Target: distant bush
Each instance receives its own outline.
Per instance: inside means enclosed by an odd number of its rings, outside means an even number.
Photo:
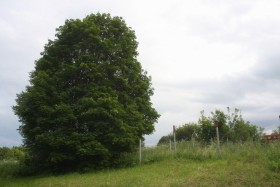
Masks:
[[[3,160],[20,160],[25,156],[25,152],[23,147],[14,147],[10,148],[6,147],[0,147],[0,161]]]
[[[168,144],[171,140],[172,137],[171,134],[170,135],[164,136],[161,137],[157,145],[160,146],[158,145],[164,144]]]
[[[19,161],[15,160],[3,160],[1,161],[0,162],[0,178],[4,178],[13,177],[17,175],[18,175],[20,168],[20,166]]]
[[[12,177],[18,175],[19,175],[23,172],[21,172],[24,167],[24,165],[25,151],[23,147],[14,147],[10,148],[6,147],[0,147],[0,178],[3,177],[7,178],[8,177]]]

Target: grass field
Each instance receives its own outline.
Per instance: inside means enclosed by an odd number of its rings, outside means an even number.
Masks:
[[[21,178],[10,177],[7,170],[6,175],[1,174],[0,186],[255,186],[280,186],[280,143],[264,145],[259,143],[233,144],[224,144],[222,147],[222,159],[217,159],[216,147],[214,143],[205,147],[193,142],[182,142],[178,144],[176,157],[174,159],[173,151],[169,150],[169,146],[165,145],[155,148],[145,148],[143,151],[143,164],[128,168],[87,173],[75,173],[57,176],[41,176]],[[5,170],[9,164],[7,162],[5,166],[0,164],[0,169]],[[134,158],[137,159],[137,154]]]

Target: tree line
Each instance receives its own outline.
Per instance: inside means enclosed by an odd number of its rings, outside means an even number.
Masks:
[[[220,138],[220,142],[224,142],[228,141],[232,142],[236,142],[255,141],[260,140],[263,134],[263,128],[259,127],[244,119],[239,109],[235,109],[232,113],[229,108],[227,108],[228,112],[226,113],[220,110],[213,110],[209,116],[204,115],[206,114],[202,110],[197,123],[187,123],[183,125],[176,129],[176,141],[187,141],[194,140],[205,143],[208,143],[216,139],[216,131],[215,127],[218,126]],[[170,141],[172,137],[172,133],[167,135],[160,138],[158,145],[166,143]]]

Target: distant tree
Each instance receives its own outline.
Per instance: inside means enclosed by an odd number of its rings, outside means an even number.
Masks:
[[[18,160],[18,161],[23,159],[25,155],[25,151],[23,147],[11,147],[13,148],[5,147],[0,147],[0,161],[3,160]]]
[[[122,153],[132,151],[138,144],[139,139],[154,131],[154,124],[160,116],[153,107],[150,98],[154,94],[151,85],[151,79],[143,69],[137,59],[137,42],[134,32],[126,24],[122,18],[112,17],[108,14],[89,15],[84,19],[66,20],[65,25],[58,27],[55,41],[49,40],[40,59],[36,61],[35,68],[30,77],[30,84],[22,94],[17,95],[16,104],[13,108],[22,123],[19,130],[24,139],[24,144],[30,155],[31,162],[37,169],[57,171],[81,168],[95,168],[112,166]]]
[[[216,110],[213,112],[211,112],[211,116],[210,118],[212,122],[215,127],[218,126],[218,127],[220,138],[221,141],[225,141],[226,140],[228,136],[229,128],[227,125],[227,118],[228,118],[226,114],[222,111],[220,110]]]
[[[261,137],[263,133],[263,129],[252,124],[248,121],[245,121],[242,116],[240,110],[236,109],[234,109],[236,110],[232,113],[228,115],[229,136],[228,136],[230,141],[237,142],[242,142],[252,140],[259,140]]]
[[[7,159],[11,157],[12,157],[12,153],[8,147],[0,147],[0,161],[3,160]]]
[[[171,133],[170,135],[164,136],[161,137],[157,144],[158,146],[163,144],[167,144],[171,141],[169,140],[173,141],[172,138]]]
[[[188,124],[184,124],[184,125],[177,128],[176,129],[176,141],[188,141],[193,139],[197,139],[198,137],[199,130],[200,130],[198,125],[194,123],[186,123]],[[170,142],[170,139],[173,143],[173,133],[170,133],[170,134],[166,136],[162,136],[158,142],[158,144],[156,145],[166,144]]]
[[[197,140],[201,142],[208,143],[212,140],[216,139],[216,126],[218,126],[220,138],[221,142],[230,141],[234,142],[255,141],[260,140],[263,133],[263,129],[244,120],[241,114],[240,110],[236,109],[231,114],[228,107],[228,114],[226,114],[220,110],[216,110],[212,111],[210,116],[205,116],[204,111],[202,111],[197,124],[193,123],[194,124],[186,124],[176,129],[176,138],[178,141],[183,140],[189,141],[193,136]],[[172,134],[167,135],[169,136],[164,136],[160,139],[159,143],[163,143],[167,142],[167,140]]]
[[[209,142],[215,138],[216,136],[216,132],[215,128],[213,124],[213,122],[210,117],[206,117],[204,114],[204,111],[201,111],[201,115],[198,121],[199,127],[200,125],[199,136],[199,140],[205,142]]]
[[[199,129],[198,125],[194,123],[187,123],[182,126],[177,128],[176,131],[176,137],[177,141],[181,141],[184,140],[188,141],[194,139],[196,139],[198,137]]]

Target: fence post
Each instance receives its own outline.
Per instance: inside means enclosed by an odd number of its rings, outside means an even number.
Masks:
[[[140,137],[139,144],[139,164],[141,164],[142,160],[142,155],[141,153],[142,149],[141,151],[142,143],[141,139]]]
[[[218,124],[217,126],[216,124],[216,128],[217,140],[217,147],[218,151],[217,149],[218,153],[218,158],[220,159],[221,158],[220,147],[219,134]]]
[[[194,133],[193,131],[191,139],[192,143],[192,147],[194,150],[195,145],[194,147],[194,138],[193,137]]]
[[[174,145],[174,158],[176,155],[176,128],[174,124],[173,127],[173,131]]]

